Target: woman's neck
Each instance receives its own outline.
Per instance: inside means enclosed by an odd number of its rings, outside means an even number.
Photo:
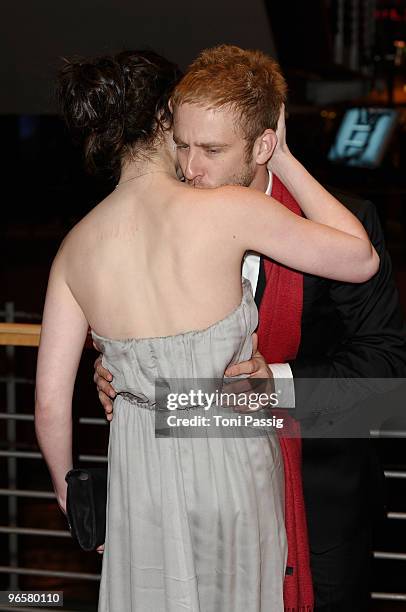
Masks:
[[[152,174],[166,174],[171,177],[177,179],[176,171],[173,160],[168,156],[160,154],[151,157],[147,159],[128,159],[123,162],[119,179],[119,183],[123,183],[131,180],[134,178],[145,176]]]

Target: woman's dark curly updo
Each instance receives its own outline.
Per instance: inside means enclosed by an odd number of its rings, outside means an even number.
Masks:
[[[172,117],[168,104],[172,90],[182,75],[177,66],[154,52],[146,50],[122,51],[115,56],[105,56],[89,60],[80,59],[65,60],[65,64],[58,74],[58,87],[57,92],[60,108],[74,138],[84,143],[85,165],[90,172],[107,171],[116,178],[119,176],[122,160],[128,154],[141,155],[153,151],[163,130],[171,126]]]

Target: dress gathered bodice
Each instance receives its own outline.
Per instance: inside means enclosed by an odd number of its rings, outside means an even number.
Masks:
[[[201,330],[194,330],[174,335],[145,338],[133,338],[118,340],[103,337],[92,331],[92,335],[103,355],[103,364],[114,376],[114,387],[118,394],[124,393],[130,394],[151,405],[155,403],[155,382],[159,379],[174,380],[191,379],[222,379],[226,368],[230,364],[250,359],[252,351],[252,334],[258,325],[258,312],[253,296],[250,282],[243,277],[242,284],[242,298],[240,304],[224,318]]]

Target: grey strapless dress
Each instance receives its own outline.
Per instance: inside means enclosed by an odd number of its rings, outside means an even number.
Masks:
[[[277,436],[272,431],[258,437],[155,437],[155,379],[222,378],[227,364],[250,358],[252,347],[251,335],[257,326],[258,316],[249,281],[243,278],[243,296],[240,305],[227,316],[205,329],[170,336],[139,339],[113,340],[91,333],[102,349],[104,365],[112,372],[117,395],[111,424],[108,454],[108,492],[106,537],[97,612],[283,612],[283,585],[287,555],[287,542],[284,521],[284,482],[283,463]]]

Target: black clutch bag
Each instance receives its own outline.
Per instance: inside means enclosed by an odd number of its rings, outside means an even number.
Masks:
[[[84,550],[90,551],[105,543],[107,491],[107,465],[106,467],[73,469],[68,472],[65,477],[68,486],[67,491],[66,512],[70,531],[72,536]]]

